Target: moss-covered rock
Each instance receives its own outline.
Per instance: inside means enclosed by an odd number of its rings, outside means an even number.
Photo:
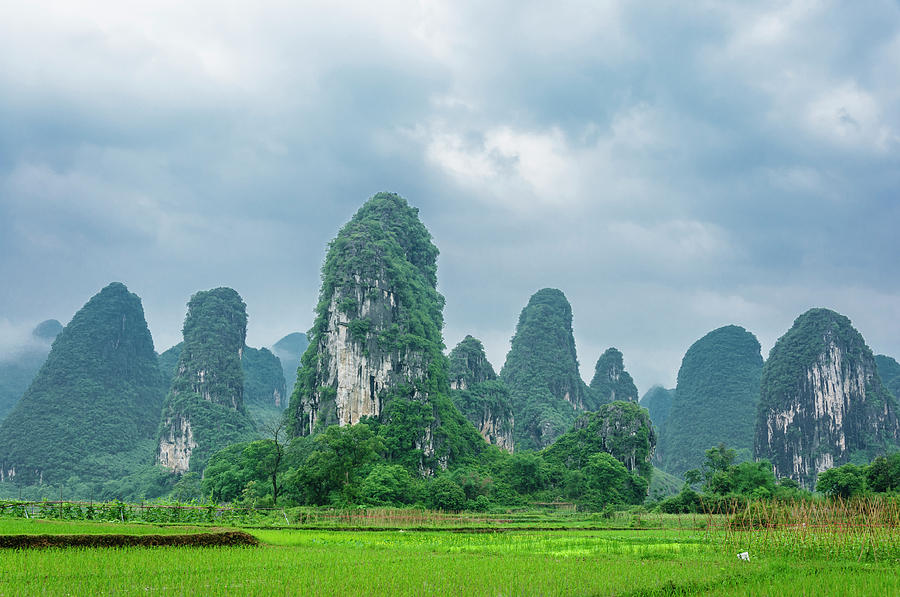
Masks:
[[[588,412],[580,415],[571,431],[565,434],[544,451],[545,458],[551,462],[558,462],[571,469],[584,467],[592,455],[601,452],[608,453],[624,464],[628,470],[640,475],[649,483],[652,473],[651,461],[656,442],[656,436],[651,424],[648,412],[633,402],[616,401],[602,406],[595,412]]]

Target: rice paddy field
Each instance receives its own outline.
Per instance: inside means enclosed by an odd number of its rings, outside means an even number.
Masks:
[[[260,541],[256,547],[155,547],[14,549],[0,550],[0,595],[140,595],[163,594],[196,595],[736,595],[900,595],[900,545],[893,504],[861,505],[759,506],[689,518],[622,515],[615,525],[600,526],[594,517],[581,515],[582,528],[578,528],[576,515],[564,515],[553,525],[554,515],[538,514],[532,529],[520,519],[503,526],[495,516],[488,525],[484,518],[421,513],[446,522],[429,529],[422,519],[398,525],[399,511],[382,512],[385,522],[365,528],[351,517],[346,527],[302,528],[297,525],[247,525],[244,529]],[[0,517],[0,534],[166,534],[234,530],[234,526],[135,523],[129,522],[24,519]],[[749,561],[737,557],[748,551]]]

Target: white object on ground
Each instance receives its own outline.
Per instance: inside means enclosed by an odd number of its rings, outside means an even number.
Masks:
[[[745,561],[750,561],[750,559],[749,552],[745,552],[738,553],[737,556],[738,558]]]

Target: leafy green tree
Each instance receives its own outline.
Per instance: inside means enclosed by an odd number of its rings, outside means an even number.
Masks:
[[[865,469],[865,473],[868,487],[874,492],[885,493],[896,491],[900,488],[900,452],[896,452],[887,457],[879,456]]]
[[[299,493],[305,496],[306,502],[320,505],[332,502],[354,503],[359,483],[369,472],[370,466],[379,460],[379,454],[385,449],[381,439],[375,435],[367,424],[361,423],[356,425],[328,427],[325,432],[315,437],[316,447],[295,475],[295,482],[299,487]]]
[[[454,511],[459,511],[464,509],[466,504],[466,497],[464,492],[460,486],[447,476],[440,476],[428,485],[428,507],[435,510]]]
[[[407,470],[399,465],[379,464],[374,466],[362,482],[360,488],[360,498],[365,503],[373,505],[400,505],[410,502],[412,483],[412,478]]]
[[[848,464],[827,470],[819,474],[816,485],[816,490],[832,497],[849,498],[863,494],[866,490],[866,478],[864,470],[853,464]]]

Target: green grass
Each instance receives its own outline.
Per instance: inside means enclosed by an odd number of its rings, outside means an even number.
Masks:
[[[282,529],[256,525],[246,528],[262,542],[260,547],[51,549],[25,551],[0,549],[0,596],[41,594],[316,595],[752,595],[900,595],[900,511],[893,501],[864,500],[855,502],[763,503],[730,507],[715,515],[679,516],[620,512],[609,516],[555,512],[534,512],[456,515],[408,510],[305,511],[306,524],[346,528]],[[0,518],[0,534],[179,533],[211,530],[206,524],[177,525]],[[750,551],[750,562],[738,560],[737,552]],[[288,510],[291,517],[304,512]]]
[[[252,529],[263,545],[256,548],[149,548],[41,550],[0,552],[0,595],[66,594],[293,595],[597,595],[748,594],[884,595],[900,593],[896,559],[861,562],[820,557],[816,552],[787,555],[752,549],[750,563],[738,560],[733,545],[710,539],[704,532],[671,530],[633,531],[528,531],[481,533]],[[98,524],[99,531],[161,532],[150,525]],[[42,523],[80,533],[95,523]],[[10,521],[3,521],[0,532],[8,532]],[[182,531],[185,527],[165,527],[164,531]]]

